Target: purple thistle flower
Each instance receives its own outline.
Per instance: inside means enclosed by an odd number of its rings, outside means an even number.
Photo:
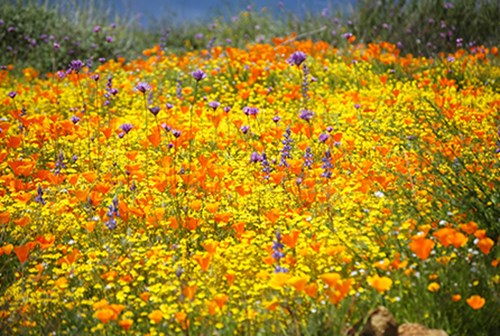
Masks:
[[[257,152],[253,151],[251,155],[250,160],[252,163],[261,162],[262,160],[262,159],[261,155]]]
[[[215,111],[220,105],[220,103],[216,101],[212,101],[208,103],[208,106],[214,110]]]
[[[155,116],[157,116],[160,111],[160,107],[159,106],[155,106],[153,107],[149,107],[149,111]]]
[[[244,125],[240,127],[240,131],[241,130],[243,134],[247,134],[250,129],[250,126],[246,125]]]
[[[135,89],[140,92],[144,94],[151,89],[151,87],[148,83],[144,82],[140,82],[136,85]]]
[[[60,44],[56,42],[53,43],[53,48],[56,50],[60,49]]]
[[[101,27],[99,25],[95,25],[97,26],[94,26],[93,31],[95,33],[97,33],[101,31]]]
[[[313,118],[314,114],[314,112],[306,109],[302,109],[299,114],[299,118],[309,122]]]
[[[72,72],[79,73],[84,66],[84,64],[81,60],[77,59],[78,60],[73,60],[70,62],[69,69],[70,73],[72,70]]]
[[[320,142],[325,143],[329,138],[331,136],[327,133],[321,133],[318,139],[319,139]]]
[[[8,97],[11,97],[9,98],[14,99],[16,97],[17,93],[16,91],[12,91],[8,93]]]
[[[249,115],[257,115],[259,113],[259,109],[255,107],[249,107],[247,106],[243,108],[243,110],[244,114],[248,116]]]
[[[113,41],[113,37],[109,36],[106,37],[106,42],[108,43],[112,43]]]
[[[123,131],[127,134],[132,130],[134,126],[132,124],[128,123],[125,123],[121,125],[120,128]]]
[[[299,66],[305,61],[307,56],[306,55],[304,52],[300,51],[296,51],[287,59],[287,63],[288,63],[293,66],[294,65]]]
[[[193,72],[192,73],[193,78],[198,82],[203,79],[207,77],[206,73],[201,70],[202,69],[198,69]]]

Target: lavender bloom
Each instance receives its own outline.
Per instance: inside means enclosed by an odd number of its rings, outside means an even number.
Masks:
[[[302,110],[301,110],[299,114],[299,118],[303,119],[304,120],[309,122],[313,118],[314,114],[314,112],[309,110],[304,109]]]
[[[231,107],[229,106],[225,106],[227,107],[224,107],[223,111],[226,113],[229,113],[231,109]]]
[[[56,50],[60,49],[60,44],[56,42],[53,43],[53,48]]]
[[[133,125],[129,123],[125,123],[120,126],[121,127],[119,128],[127,134],[132,130],[134,126]]]
[[[323,163],[321,168],[325,169],[324,170],[320,177],[331,178],[332,174],[331,170],[333,167],[332,162],[331,164],[332,159],[331,154],[329,150],[327,150],[322,160]]]
[[[114,197],[108,209],[107,215],[109,219],[105,223],[107,227],[111,230],[116,228],[117,224],[115,217],[119,217],[118,200],[116,197]]]
[[[174,105],[170,103],[166,103],[166,107],[167,109],[171,109],[175,106]]]
[[[108,43],[112,43],[113,41],[113,37],[109,36],[106,37],[106,42]]]
[[[244,114],[248,116],[249,115],[257,115],[259,113],[259,109],[255,107],[249,107],[247,106],[243,108],[243,110]]]
[[[312,169],[313,159],[313,155],[310,147],[307,147],[305,151],[304,157],[304,162],[303,167],[307,168]]]
[[[262,159],[261,155],[257,152],[253,151],[251,155],[250,160],[252,163],[261,162],[262,160]]]
[[[291,138],[291,134],[290,127],[288,127],[283,135],[284,139],[282,141],[283,147],[281,151],[280,160],[279,166],[289,167],[289,163],[285,160],[291,158],[290,152],[292,148],[290,144],[294,141]]]
[[[332,126],[328,126],[326,129],[327,132],[331,133],[333,131],[333,127]]]
[[[243,134],[247,134],[250,129],[250,126],[246,125],[244,125],[240,127],[240,131],[241,130]]]
[[[273,122],[277,123],[282,119],[280,117],[276,115],[277,116],[275,116],[272,118]]]
[[[46,202],[43,198],[43,190],[40,185],[39,185],[37,189],[37,196],[35,198],[35,202],[40,203],[43,205],[47,204],[46,203]]]
[[[17,93],[16,91],[12,91],[8,93],[8,97],[11,97],[9,98],[14,99],[16,97]]]
[[[318,139],[319,139],[320,142],[325,143],[329,138],[331,136],[327,133],[321,133]]]
[[[77,59],[72,61],[71,62],[69,66],[69,71],[71,72],[79,73],[84,66],[84,64],[81,60]]]
[[[208,103],[208,106],[214,110],[215,111],[220,105],[220,103],[216,101],[212,101]]]
[[[170,132],[172,130],[171,126],[167,125],[166,123],[162,123],[160,126],[167,132]]]
[[[93,32],[95,33],[99,33],[101,31],[101,27],[98,25],[97,25],[93,28]]]
[[[101,64],[102,63],[106,62],[106,58],[102,57],[98,58],[98,60]]]
[[[153,107],[149,107],[149,111],[155,116],[157,116],[160,111],[160,107],[159,106],[155,106]]]
[[[300,51],[296,51],[287,59],[287,63],[288,63],[293,66],[294,65],[299,66],[305,61],[307,56],[306,55],[304,52]]]
[[[136,85],[135,89],[140,92],[144,94],[151,89],[151,87],[148,83],[144,82],[140,82]]]
[[[171,131],[174,137],[177,138],[181,136],[181,132],[180,130],[172,129],[172,131]]]
[[[207,77],[206,73],[201,70],[202,69],[198,69],[193,72],[192,73],[193,78],[198,82],[203,79]]]
[[[77,155],[73,155],[72,158],[73,162],[76,162],[78,160],[78,156]]]

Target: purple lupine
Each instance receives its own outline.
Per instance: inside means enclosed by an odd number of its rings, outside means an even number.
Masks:
[[[43,194],[44,194],[42,187],[39,185],[37,189],[37,196],[35,198],[35,202],[40,203],[45,206],[46,202],[43,198]]]
[[[277,273],[287,273],[288,269],[285,268],[280,265],[280,260],[285,257],[285,254],[281,251],[283,250],[284,246],[281,241],[281,235],[279,231],[279,229],[276,234],[276,240],[273,240],[272,251],[273,249],[272,257],[276,260],[276,264],[274,272]]]
[[[206,73],[201,70],[202,69],[198,69],[192,72],[192,74],[193,78],[198,82],[203,79],[207,77]]]
[[[115,198],[113,198],[112,202],[108,208],[108,210],[107,215],[109,219],[105,223],[106,226],[111,230],[115,229],[117,227],[117,223],[115,218],[120,216],[119,213],[118,204],[118,200],[115,196]]]
[[[268,180],[270,176],[271,175],[269,175],[272,170],[272,169],[265,153],[264,151],[261,156],[262,171],[264,172],[264,179]]]
[[[8,98],[9,96],[12,100],[13,99],[17,96],[17,92],[16,91],[12,91],[8,93]]]
[[[160,107],[158,106],[152,106],[154,107],[150,107],[148,108],[151,113],[155,116],[157,116],[160,111]]]
[[[313,155],[310,147],[307,147],[305,151],[305,153],[303,157],[304,159],[303,167],[310,169],[312,169],[313,159]]]
[[[306,109],[302,109],[299,114],[299,118],[309,122],[313,118],[314,114],[314,112]]]
[[[332,174],[331,169],[333,168],[332,161],[331,163],[332,159],[331,154],[329,150],[326,150],[325,153],[324,157],[322,159],[323,164],[322,164],[321,168],[324,170],[322,174],[321,173],[321,177],[327,178],[331,178]]]
[[[144,94],[151,89],[151,87],[148,83],[144,82],[140,82],[136,85],[135,89],[140,92]]]
[[[287,63],[288,63],[293,66],[294,65],[299,66],[305,61],[307,56],[306,55],[304,52],[300,51],[296,51],[287,59]]]
[[[255,116],[256,115],[259,113],[259,108],[255,107],[251,107],[247,106],[243,108],[243,113],[248,116],[251,115]]]
[[[290,152],[292,148],[290,144],[294,141],[291,138],[291,134],[290,127],[288,127],[283,135],[283,139],[282,141],[283,147],[280,152],[281,153],[280,158],[279,166],[289,167],[289,163],[286,160],[291,158]]]
[[[178,79],[176,86],[176,96],[178,99],[182,99],[183,94],[182,93],[182,82],[179,80]]]
[[[262,157],[259,153],[254,151],[254,152],[251,153],[250,160],[253,163],[260,162],[262,161]]]
[[[208,106],[214,110],[215,111],[220,105],[220,103],[216,101],[212,101],[208,103]]]
[[[55,167],[54,174],[57,175],[61,172],[61,169],[65,169],[66,167],[65,163],[64,162],[64,155],[62,151],[61,151],[58,156]]]

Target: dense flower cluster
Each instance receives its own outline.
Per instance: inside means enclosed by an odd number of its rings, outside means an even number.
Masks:
[[[497,49],[478,48],[430,59],[399,55],[397,47],[387,43],[353,46],[341,52],[326,43],[299,42],[279,43],[252,45],[245,50],[217,47],[199,54],[167,55],[158,47],[145,51],[146,58],[127,62],[108,61],[90,68],[79,61],[72,62],[68,73],[34,79],[31,69],[24,69],[25,78],[16,78],[5,69],[0,72],[1,117],[0,122],[0,328],[10,334],[77,334],[162,333],[217,334],[221,329],[236,334],[321,333],[331,327],[343,334],[377,303],[397,306],[406,299],[421,300],[417,305],[424,320],[441,308],[493,316],[498,309],[498,256],[500,168],[497,145],[500,101],[491,80],[499,76]],[[312,79],[303,91],[303,61]]]

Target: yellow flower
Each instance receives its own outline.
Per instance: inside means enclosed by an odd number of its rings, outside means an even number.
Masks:
[[[382,276],[384,277],[378,277],[380,276],[376,275],[372,277],[367,278],[370,285],[380,293],[382,293],[388,290],[392,287],[393,281],[388,277]]]

